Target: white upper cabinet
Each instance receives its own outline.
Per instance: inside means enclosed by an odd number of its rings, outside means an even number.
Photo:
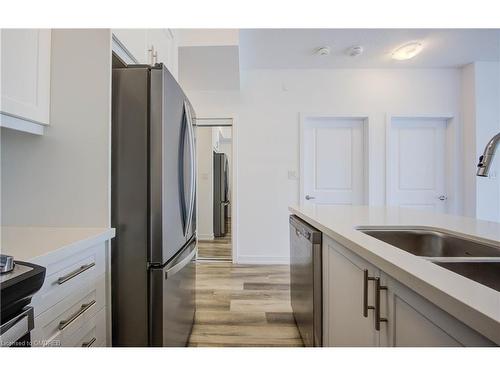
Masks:
[[[113,33],[115,37],[119,40],[121,44],[126,50],[138,63],[145,64],[151,64],[150,57],[147,52],[147,29],[113,29]]]
[[[3,29],[1,33],[1,98],[2,126],[16,128],[18,124],[33,123],[48,125],[50,121],[50,69],[51,47],[51,29]]]
[[[119,41],[118,46],[120,51],[115,50],[126,63],[134,60],[138,63],[152,65],[156,63],[163,63],[177,80],[178,74],[178,45],[176,36],[173,30],[167,29],[113,29],[114,38]],[[129,56],[122,56],[124,52]]]

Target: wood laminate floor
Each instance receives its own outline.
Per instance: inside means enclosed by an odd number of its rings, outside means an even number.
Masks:
[[[206,259],[223,260],[232,260],[232,244],[231,227],[231,223],[230,218],[226,218],[226,235],[223,237],[217,237],[212,240],[198,240],[198,258]]]
[[[195,322],[190,339],[190,346],[223,346],[227,347],[270,346],[303,346],[302,342],[292,314],[290,302],[289,279],[289,266],[235,265],[228,262],[198,262],[197,267],[196,296],[196,309]]]

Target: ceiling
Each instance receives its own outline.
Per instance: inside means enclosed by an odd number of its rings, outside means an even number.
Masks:
[[[306,68],[440,68],[459,67],[474,61],[500,61],[500,29],[242,29],[239,36],[240,58],[240,67],[245,68],[285,69]],[[397,61],[391,58],[391,53],[395,48],[411,41],[421,41],[424,46],[423,51],[411,60]],[[365,53],[356,57],[350,57],[344,52],[353,45],[362,45]],[[314,53],[317,47],[329,46],[332,52],[327,56],[319,56]]]

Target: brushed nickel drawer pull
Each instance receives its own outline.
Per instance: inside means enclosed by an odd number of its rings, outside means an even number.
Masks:
[[[91,302],[84,304],[81,305],[81,308],[68,319],[60,321],[59,326],[59,330],[63,330],[65,328],[80,316],[97,302],[93,299]]]
[[[370,305],[368,305],[368,281],[373,281],[377,278],[371,277],[368,274],[368,270],[366,269],[362,272],[364,272],[363,289],[363,315],[364,317],[368,317],[368,310],[371,309],[371,310],[375,309],[375,307]]]
[[[96,339],[94,336],[92,339],[87,342],[82,343],[82,345],[80,346],[84,347],[88,347],[92,346],[92,345],[96,340]]]
[[[84,265],[73,271],[62,277],[58,278],[57,283],[60,285],[66,282],[80,274],[91,268],[95,266],[95,261],[91,263],[86,265]]]
[[[380,283],[380,278],[378,277],[374,279],[376,284],[375,291],[375,329],[380,332],[380,323],[383,322],[388,322],[387,318],[381,318],[380,314],[380,304],[381,306],[380,299],[380,291],[383,290],[388,290],[387,286],[382,286]]]

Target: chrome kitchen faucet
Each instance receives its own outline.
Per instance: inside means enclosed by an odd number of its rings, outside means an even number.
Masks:
[[[493,136],[486,146],[482,156],[480,156],[478,166],[477,172],[477,176],[486,177],[488,176],[490,166],[492,161],[495,154],[496,149],[500,140],[500,133],[498,133],[494,136]]]

